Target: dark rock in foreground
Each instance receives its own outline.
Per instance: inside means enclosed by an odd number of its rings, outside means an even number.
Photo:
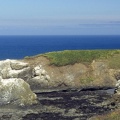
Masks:
[[[0,112],[0,119],[3,120],[21,120],[19,119],[26,120],[68,120],[86,120],[91,117],[95,115],[106,113],[110,111],[115,109],[117,107],[117,103],[112,99],[114,95],[106,93],[106,91],[101,91],[97,90],[99,91],[86,91],[62,92],[63,91],[55,92],[39,93],[37,94],[39,102],[38,104],[30,106],[24,107],[17,107],[9,105],[1,107]]]

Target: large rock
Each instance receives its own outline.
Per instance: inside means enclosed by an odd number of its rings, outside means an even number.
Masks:
[[[27,81],[30,85],[33,91],[34,90],[42,88],[40,87],[44,88],[47,87],[45,88],[49,87],[51,81],[52,81],[50,77],[47,73],[48,72],[44,70],[46,69],[43,69],[42,65],[37,65],[39,66],[35,66],[32,71],[32,78],[27,80]]]
[[[38,102],[35,100],[37,99],[36,95],[32,92],[28,83],[27,83],[23,80],[19,78],[17,79],[18,78],[2,79],[1,77],[0,82],[0,103],[1,105],[5,104],[9,104],[9,103],[21,106],[34,104],[34,103]]]
[[[20,62],[16,60],[12,60],[11,62],[10,60],[10,65],[13,70],[18,70],[23,69],[27,67],[28,67],[28,63]]]
[[[14,60],[8,60],[10,59],[6,60],[0,61],[0,104],[6,104],[11,103],[22,106],[23,105],[32,104],[36,102],[36,98],[37,98],[35,94],[31,91],[29,84],[24,81],[25,80],[31,79],[32,74],[32,70],[31,69],[28,65],[29,64],[20,61]]]
[[[116,93],[120,95],[120,80],[118,80],[116,84]]]
[[[11,60],[7,59],[9,60],[0,61],[0,75],[3,79],[14,78],[22,78],[20,77],[22,73],[22,76],[24,74],[24,76],[28,75],[26,74],[23,73],[25,72],[26,73],[26,70],[28,74],[28,70],[29,72],[30,70],[30,68],[29,68],[27,63],[22,62],[15,60]]]
[[[48,87],[51,80],[50,81],[50,77],[47,73],[43,68],[41,65],[34,66],[32,67],[33,66],[30,67],[28,63],[16,60],[12,60],[8,59],[6,60],[0,61],[0,77],[3,79],[19,78],[23,79],[25,81],[30,84],[30,85],[33,91],[35,87],[36,90],[36,86],[38,86],[37,89],[40,89],[40,87]]]

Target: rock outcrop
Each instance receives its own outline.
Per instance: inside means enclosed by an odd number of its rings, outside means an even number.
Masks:
[[[28,83],[27,83],[23,80],[19,78],[11,78],[9,79],[0,79],[0,105],[8,104],[10,103],[16,105],[22,106],[26,105],[30,105],[38,102],[36,100],[37,98],[37,96],[32,92]]]
[[[55,66],[50,66],[49,64],[49,60],[46,58],[41,56],[41,57],[29,59],[30,60],[20,60],[22,61],[16,60],[8,60],[0,61],[0,74],[1,82],[0,86],[5,87],[3,81],[7,81],[7,82],[12,80],[12,83],[8,84],[7,83],[8,87],[5,89],[11,89],[9,88],[13,83],[13,86],[17,86],[17,82],[22,85],[15,87],[17,92],[17,87],[18,89],[18,93],[21,87],[22,87],[23,83],[21,82],[26,82],[23,84],[29,84],[24,86],[28,86],[28,87],[23,88],[27,91],[26,89],[29,89],[30,96],[34,96],[35,97],[28,97],[25,99],[30,98],[28,101],[32,100],[33,98],[36,99],[36,98],[33,92],[32,94],[30,91],[30,90],[31,87],[32,91],[36,92],[38,91],[39,92],[42,90],[58,89],[75,88],[79,88],[79,89],[90,86],[91,87],[101,86],[105,87],[106,86],[115,87],[116,84],[116,87],[117,91],[118,91],[120,84],[119,80],[117,82],[118,77],[115,76],[120,72],[119,70],[111,69],[109,69],[108,65],[103,61],[94,61],[89,65],[88,66],[80,63],[77,63],[73,65],[68,65],[59,67]],[[10,99],[6,100],[6,103],[11,101],[14,98],[8,98]],[[2,95],[4,96],[3,92],[2,94],[1,92],[1,97]],[[22,100],[21,98],[17,96],[17,98],[18,98]],[[21,81],[20,83],[17,81]],[[16,99],[15,97],[14,101]],[[32,103],[31,101],[30,104]],[[15,81],[15,85],[14,83]]]
[[[19,62],[21,61],[11,60],[3,60],[5,61],[0,61],[0,103],[1,105],[6,104],[12,103],[13,104],[22,106],[30,104],[28,105],[30,105],[37,102],[36,100],[37,98],[35,94],[31,91],[29,84],[22,79],[23,78],[26,76],[29,76],[29,74],[24,74],[29,72],[28,71],[31,69],[29,68],[27,63]]]
[[[19,78],[20,74],[25,72],[29,70],[31,68],[29,68],[27,63],[25,63],[15,60],[11,60],[7,59],[9,60],[0,61],[0,75],[3,79],[14,78]]]
[[[118,70],[114,69],[110,69],[107,62],[103,60],[94,60],[91,64],[87,65],[82,63],[76,63],[72,65],[60,66],[59,67],[52,65],[50,65],[50,61],[46,58],[42,56],[38,56],[27,59],[22,60],[25,62],[27,62],[34,72],[32,72],[32,78],[27,81],[30,85],[33,91],[34,90],[39,90],[43,88],[49,89],[53,88],[56,89],[77,88],[79,89],[90,86],[91,87],[100,87],[115,87],[117,80],[115,76],[117,73],[118,75]],[[42,74],[42,70],[43,72],[45,74]],[[36,74],[35,72],[36,69]]]
[[[116,79],[115,86],[115,93],[118,95],[120,95],[120,70],[119,69],[115,70],[116,69],[111,69],[109,70],[110,76],[111,76],[115,78]]]
[[[120,94],[120,80],[118,80],[116,84],[116,88],[115,91],[119,96]]]
[[[49,75],[48,75],[46,70],[42,68],[42,65],[38,65],[38,66],[33,67],[32,71],[32,75],[30,79],[27,80],[27,81],[30,85],[32,90],[34,90],[34,91],[41,88],[47,88],[51,85],[50,84],[52,81]]]
[[[116,82],[116,79],[114,75],[116,70],[112,69],[109,68],[106,62],[102,61],[95,61],[95,60],[91,63],[92,73],[91,71],[92,77],[96,80],[94,81],[95,83],[93,84],[100,86],[98,85],[105,86],[115,86]]]

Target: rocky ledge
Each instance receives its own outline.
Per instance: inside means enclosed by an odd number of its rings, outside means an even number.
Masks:
[[[119,102],[114,102],[119,99],[120,89],[120,69],[110,69],[104,61],[96,61],[94,60],[91,64],[87,66],[83,64],[79,63],[72,65],[68,65],[59,67],[55,66],[49,64],[49,60],[45,57],[41,56],[30,59],[16,60],[6,60],[0,61],[0,102],[1,108],[0,113],[1,119],[16,119],[30,120],[31,116],[37,119],[41,116],[41,119],[49,119],[45,116],[51,117],[52,120],[57,118],[66,119],[73,119],[77,120],[83,117],[83,119],[88,119],[87,115],[90,117],[96,114],[103,113],[107,111],[113,110],[119,106]],[[111,88],[115,91],[117,97],[114,97],[114,93],[107,93],[103,91]],[[6,113],[10,113],[7,116]],[[100,92],[99,90],[103,90]],[[37,118],[34,116],[38,116]],[[99,110],[96,112],[94,111]]]

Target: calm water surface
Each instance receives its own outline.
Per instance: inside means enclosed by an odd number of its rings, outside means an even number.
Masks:
[[[48,52],[65,50],[69,50],[94,49],[120,49],[120,36],[0,36],[0,59],[9,59],[7,58],[14,59],[20,59],[26,56],[30,56]]]

